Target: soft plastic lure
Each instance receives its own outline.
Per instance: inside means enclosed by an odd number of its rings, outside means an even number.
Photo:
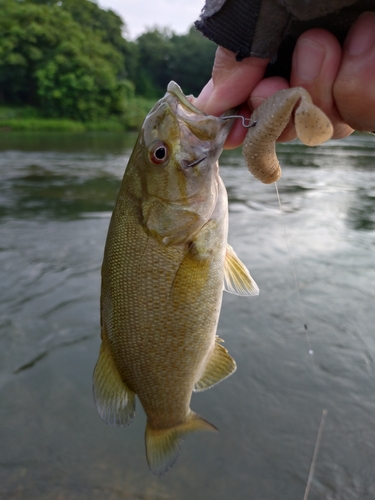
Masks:
[[[332,137],[333,129],[332,124],[324,112],[314,105],[308,92],[300,87],[296,87],[279,91],[263,102],[253,113],[247,126],[249,129],[243,144],[243,154],[250,172],[258,179],[267,184],[275,182],[281,177],[282,172],[276,155],[275,144],[277,139],[281,134],[292,117],[294,112],[294,123],[297,136],[304,145],[313,146],[323,143]]]

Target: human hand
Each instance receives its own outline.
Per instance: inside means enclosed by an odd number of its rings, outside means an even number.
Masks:
[[[293,86],[302,86],[309,92],[314,103],[323,110],[330,119],[334,128],[333,138],[344,138],[355,130],[370,131],[375,130],[375,12],[366,12],[359,17],[350,30],[342,48],[337,40],[330,32],[320,29],[312,29],[302,34],[298,40],[293,55],[290,82],[280,77],[273,77],[262,79],[269,60],[251,57],[237,63],[234,53],[220,47],[217,51],[211,79],[194,102],[196,106],[209,114],[219,115],[231,108],[241,106],[240,113],[246,117],[266,99],[276,91]],[[247,132],[238,120],[235,124],[225,146],[231,148],[240,146]],[[292,140],[297,136],[291,123],[278,140],[285,141]]]

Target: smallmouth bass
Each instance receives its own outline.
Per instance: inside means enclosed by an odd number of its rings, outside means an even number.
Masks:
[[[165,95],[147,115],[126,169],[109,227],[102,268],[101,311],[101,347],[93,378],[95,402],[100,415],[109,425],[128,425],[134,417],[136,393],[147,415],[145,440],[147,460],[154,475],[164,474],[175,462],[179,453],[179,442],[188,432],[217,429],[190,409],[191,392],[205,390],[232,374],[236,368],[235,363],[216,335],[223,289],[241,295],[257,295],[259,290],[247,269],[227,243],[228,221],[227,193],[219,174],[217,161],[233,121],[206,115],[191,104],[176,83],[171,82]]]

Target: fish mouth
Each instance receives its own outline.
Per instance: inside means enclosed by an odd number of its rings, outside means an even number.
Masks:
[[[188,109],[195,114],[205,116],[205,113],[194,106],[188,99],[183,92],[181,88],[176,82],[172,81],[168,84],[167,89],[167,91],[177,98],[179,102],[185,106]]]
[[[194,113],[203,116],[208,116],[208,115],[192,104],[185,95],[182,90],[180,86],[174,81],[170,81],[167,87],[167,91],[178,99],[180,103],[184,105],[188,109]],[[233,108],[226,111],[218,118],[227,120],[232,118],[236,118],[238,116],[230,116],[233,115],[237,115],[239,108]]]
[[[219,117],[208,115],[196,107],[189,100],[185,95],[179,85],[172,80],[167,87],[167,101],[171,107],[179,123],[183,123],[196,138],[201,141],[209,141],[220,149],[223,145],[229,133],[234,122],[233,114],[238,110],[229,110]],[[203,160],[189,165],[193,166]],[[203,158],[203,154],[198,156]],[[187,168],[187,162],[184,168]]]

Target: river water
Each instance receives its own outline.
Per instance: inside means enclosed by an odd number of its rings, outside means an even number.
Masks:
[[[308,499],[338,500],[375,499],[375,137],[357,134],[343,141],[332,141],[316,149],[296,144],[279,146],[279,155],[284,174],[278,185],[282,207],[280,212],[274,185],[266,186],[250,177],[239,150],[222,154],[221,173],[228,190],[230,205],[230,242],[253,275],[261,290],[259,297],[246,298],[225,294],[218,333],[237,363],[237,373],[210,390],[193,396],[191,407],[219,428],[219,433],[201,433],[186,437],[178,463],[165,477],[155,478],[148,471],[144,449],[145,416],[139,403],[135,420],[129,428],[109,428],[98,416],[92,398],[91,377],[99,349],[99,298],[101,258],[110,216],[123,172],[135,140],[135,135],[94,134],[90,135],[2,133],[0,137],[0,423],[0,499],[13,500],[164,500],[302,500],[323,410],[327,413]]]

